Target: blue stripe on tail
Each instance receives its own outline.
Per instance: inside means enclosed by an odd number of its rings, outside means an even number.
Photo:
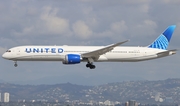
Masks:
[[[173,26],[170,26],[156,39],[152,44],[147,47],[151,48],[164,49],[166,50],[169,44],[171,38],[176,26],[175,25],[171,25]]]

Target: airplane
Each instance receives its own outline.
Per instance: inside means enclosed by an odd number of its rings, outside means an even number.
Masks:
[[[17,67],[17,61],[62,61],[63,64],[78,64],[82,62],[87,62],[86,67],[91,69],[95,69],[96,66],[92,63],[97,62],[135,62],[149,60],[159,58],[176,54],[177,49],[171,50],[167,50],[170,40],[174,31],[176,27],[176,25],[171,25],[162,33],[160,35],[156,40],[149,45],[145,47],[140,47],[118,46],[127,42],[128,40],[105,46],[69,46],[65,45],[61,46],[35,46],[31,45],[27,46],[19,46],[8,49],[2,56],[5,59],[14,61],[14,66]]]

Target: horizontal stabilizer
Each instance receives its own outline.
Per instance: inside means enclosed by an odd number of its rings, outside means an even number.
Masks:
[[[157,53],[158,57],[162,57],[172,55],[176,54],[177,49],[176,51],[176,49],[172,50],[168,50],[163,52]]]

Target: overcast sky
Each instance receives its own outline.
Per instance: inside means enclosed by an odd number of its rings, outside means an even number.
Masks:
[[[0,53],[2,54],[9,48],[21,45],[107,45],[129,39],[131,40],[122,46],[147,46],[154,40],[170,25],[177,25],[168,49],[179,49],[180,41],[180,16],[179,12],[180,8],[180,0],[155,0],[157,1],[149,0],[0,0]],[[85,67],[85,63],[74,65],[63,65],[62,62],[18,62],[18,66],[16,69],[13,62],[0,58],[0,80],[7,82],[11,82],[25,84],[42,84],[44,83],[49,84],[70,82],[71,83],[85,85],[94,85],[103,84],[111,82],[118,82],[130,80],[161,80],[169,78],[180,78],[180,53],[175,55],[159,59],[135,63],[108,63],[95,63],[97,69],[91,70]]]

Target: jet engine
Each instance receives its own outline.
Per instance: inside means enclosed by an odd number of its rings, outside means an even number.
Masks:
[[[77,54],[68,54],[66,55],[65,56],[64,61],[61,62],[64,64],[77,64],[81,62],[81,56]]]

